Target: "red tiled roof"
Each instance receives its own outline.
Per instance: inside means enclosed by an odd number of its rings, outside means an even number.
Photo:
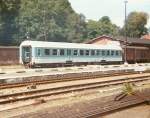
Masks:
[[[145,39],[150,40],[150,34],[142,36],[142,39]]]
[[[125,37],[121,36],[112,37],[110,36],[103,35],[98,37],[97,37],[86,42],[84,42],[88,44],[97,43],[102,43],[100,40],[102,39],[104,42],[104,39],[110,40],[117,41],[125,42]],[[149,45],[150,45],[150,33],[149,36],[149,40],[144,38],[145,37],[137,38],[133,38],[129,37],[131,38],[127,37],[127,41],[130,45],[131,43],[134,44]]]
[[[113,38],[109,36],[103,35],[98,37],[97,37],[88,41],[87,41],[84,43],[90,44],[99,40],[103,38],[105,38],[113,40]]]

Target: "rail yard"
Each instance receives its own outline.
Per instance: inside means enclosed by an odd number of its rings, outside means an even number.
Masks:
[[[150,19],[150,9],[148,0],[135,1],[129,0],[116,0],[115,1],[106,0],[42,0],[1,0],[0,3],[0,118],[150,118]]]
[[[10,68],[5,68],[1,69],[0,78],[0,116],[11,117],[25,117],[23,118],[30,117],[45,117],[43,118],[49,117],[54,118],[58,117],[62,117],[66,118],[69,114],[69,118],[83,118],[92,117],[96,118],[102,115],[121,109],[131,106],[136,105],[143,103],[149,104],[150,100],[150,96],[149,92],[150,86],[150,63],[142,63],[140,64],[116,65],[92,65],[84,66],[66,67],[48,68],[44,68],[28,69],[17,67],[9,69]],[[35,109],[31,110],[35,105],[36,107]]]

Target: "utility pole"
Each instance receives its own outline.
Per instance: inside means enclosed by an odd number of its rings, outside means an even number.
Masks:
[[[44,40],[47,41],[46,30],[46,10],[44,8],[44,15],[43,19],[44,29]]]
[[[126,13],[127,9],[127,5],[128,1],[126,0],[124,1],[125,5],[125,41],[124,54],[124,64],[127,64],[127,17]]]

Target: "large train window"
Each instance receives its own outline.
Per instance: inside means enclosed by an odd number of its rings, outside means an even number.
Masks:
[[[119,51],[116,51],[116,56],[120,55],[119,54]]]
[[[53,49],[52,51],[52,55],[57,55],[57,49]]]
[[[46,55],[50,55],[50,49],[46,49],[44,50],[45,54]]]
[[[91,55],[95,56],[93,55],[95,55],[95,50],[91,50]]]
[[[122,51],[119,51],[119,55],[121,56],[122,55]]]
[[[85,54],[87,56],[90,54],[88,49],[87,51],[86,49]]]
[[[65,52],[64,49],[60,49],[60,55],[63,56]]]
[[[115,55],[114,54],[114,51],[111,51],[111,56]]]
[[[97,50],[96,53],[97,56],[100,55],[100,50]]]
[[[105,56],[105,50],[102,50],[102,56]]]
[[[84,50],[80,50],[80,55],[83,56],[84,54]]]
[[[107,56],[111,55],[110,54],[110,51],[108,49],[107,51]]]
[[[41,56],[41,50],[39,49],[37,49],[37,55],[40,56]]]
[[[74,50],[73,53],[73,55],[78,55],[78,50]]]
[[[67,55],[71,55],[71,49],[67,49]]]

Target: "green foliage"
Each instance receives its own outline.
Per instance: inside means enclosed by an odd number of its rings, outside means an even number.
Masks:
[[[85,19],[82,21],[81,17],[72,10],[70,3],[66,0],[32,0],[34,1],[28,0],[22,0],[20,11],[20,16],[18,17],[20,30],[19,34],[19,41],[21,41],[20,39],[24,39],[25,34],[28,32],[31,39],[36,40],[45,40],[45,33],[46,35],[46,40],[49,41],[58,41],[63,42],[61,41],[73,42],[77,42],[77,39],[82,39],[85,27]]]
[[[134,93],[133,86],[131,83],[125,83],[124,85],[123,92],[124,94],[131,95]]]
[[[95,38],[96,37],[102,35],[116,36],[119,35],[119,30],[121,29],[114,24],[113,24],[108,16],[106,16],[102,17],[99,21],[89,20],[87,23],[85,17],[83,14],[77,14],[72,8],[68,0],[0,0],[0,45],[19,45],[21,41],[26,40],[27,36],[31,40],[41,40],[65,42],[83,42],[87,39]],[[128,36],[135,37],[139,37],[144,34],[147,33],[147,29],[145,26],[147,23],[148,16],[146,13],[140,12],[133,12],[128,16],[127,23],[127,28],[128,26],[127,32]],[[122,30],[122,34],[124,34],[124,27]]]
[[[45,40],[45,33],[46,35],[46,40],[49,41],[58,41],[77,42],[81,42],[86,36],[86,26],[85,19],[84,15],[75,13],[71,7],[70,3],[66,0],[1,0],[0,3],[0,13],[2,14],[0,17],[0,43],[4,45],[12,44],[18,44],[23,40],[25,40],[27,36],[32,40]]]
[[[89,38],[91,39],[97,37],[99,34],[99,22],[93,20],[89,20],[87,24],[88,39]]]
[[[87,24],[88,38],[94,38],[101,35],[106,35],[115,36],[119,34],[118,31],[119,31],[119,27],[118,27],[114,24],[111,23],[111,21],[108,16],[105,16],[103,17],[98,21],[89,20]]]
[[[150,26],[148,29],[148,33],[150,34]]]
[[[0,18],[0,44],[5,45],[10,45],[13,41],[12,39],[13,35],[17,33],[19,31],[17,30],[16,17],[17,17],[19,12],[18,10],[20,7],[20,0],[0,0],[0,15],[1,13]]]
[[[144,12],[132,12],[128,15],[127,20],[127,25],[126,23],[127,27],[127,29],[126,33],[127,31],[127,36],[130,37],[141,37],[143,35],[148,33],[148,29],[144,26],[147,24],[148,18],[148,14]],[[122,34],[125,34],[125,25],[122,30]]]

